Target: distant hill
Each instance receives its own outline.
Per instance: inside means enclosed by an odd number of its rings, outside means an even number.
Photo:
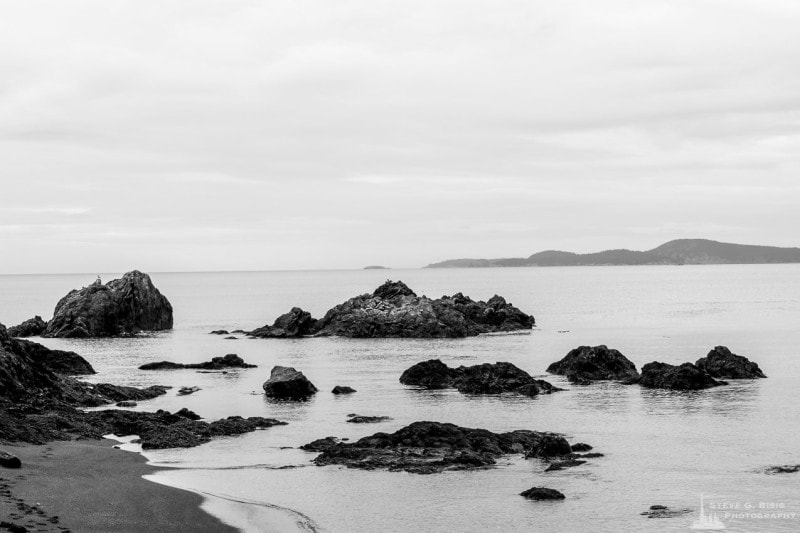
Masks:
[[[800,263],[800,248],[791,248],[725,243],[704,239],[675,239],[649,251],[635,251],[624,249],[617,249],[585,254],[551,250],[539,252],[525,258],[479,259],[452,259],[428,265],[424,268],[472,268],[495,267],[548,266],[591,266],[614,265],[670,265],[693,264],[752,264],[775,263]]]

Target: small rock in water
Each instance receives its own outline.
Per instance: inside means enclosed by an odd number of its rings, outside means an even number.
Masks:
[[[693,509],[672,509],[663,505],[652,505],[649,510],[641,513],[640,514],[649,518],[671,518],[681,516],[693,512]]]
[[[227,335],[230,333],[226,330],[222,329],[218,330],[214,330],[210,332],[209,333],[209,334],[220,335]]]
[[[571,448],[573,452],[585,452],[589,451],[593,449],[593,447],[585,443],[577,443],[573,445],[572,444]]]
[[[392,418],[387,416],[365,416],[353,414],[349,414],[347,422],[352,423],[377,423],[389,420],[392,420]]]
[[[556,461],[550,464],[545,470],[545,472],[555,471],[562,470],[566,468],[574,467],[579,466],[587,462],[583,460],[570,459],[560,461]]]
[[[266,396],[275,398],[295,400],[300,400],[305,399],[315,394],[318,390],[304,375],[302,372],[298,371],[291,367],[276,366],[272,369],[270,378],[263,385]]]
[[[349,394],[357,392],[356,390],[348,386],[342,386],[338,385],[333,388],[331,392],[334,394]]]
[[[519,494],[526,498],[526,499],[538,501],[543,500],[561,500],[565,499],[564,494],[557,490],[543,487],[533,487]]]
[[[0,466],[7,468],[17,469],[21,468],[21,462],[19,458],[6,452],[0,451]]]
[[[196,386],[192,386],[190,387],[181,387],[178,391],[177,395],[188,395],[198,391],[202,389]]]
[[[725,346],[717,346],[710,351],[706,357],[697,360],[695,364],[714,378],[721,379],[744,379],[767,378],[761,370],[757,364],[742,356],[734,354]]]
[[[768,467],[765,471],[765,473],[770,474],[776,474],[795,473],[800,472],[800,463],[795,465],[784,465]]]

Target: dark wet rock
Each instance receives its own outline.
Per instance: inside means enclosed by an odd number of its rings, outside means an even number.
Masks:
[[[364,294],[350,299],[329,310],[322,319],[316,320],[308,313],[296,307],[288,313],[279,317],[273,325],[257,329],[249,334],[258,337],[298,337],[307,335],[352,337],[359,338],[396,337],[431,338],[474,336],[483,333],[512,331],[530,329],[535,325],[534,317],[524,313],[497,295],[486,301],[474,301],[460,293],[435,299],[417,295],[402,282],[387,281],[371,294]]]
[[[574,454],[573,454],[576,458],[587,459],[604,457],[604,454],[595,452],[590,452],[592,453]]]
[[[576,443],[571,446],[571,450],[574,452],[586,452],[591,450],[594,448],[590,445],[585,443]]]
[[[229,333],[229,331],[222,329],[218,330],[214,330],[210,332],[209,333],[209,334],[218,335],[228,335]]]
[[[767,378],[756,363],[751,361],[746,357],[734,354],[726,346],[717,346],[709,352],[707,356],[697,360],[696,366],[705,371],[714,378],[721,379],[744,379]]]
[[[616,349],[610,349],[604,345],[596,346],[581,346],[570,351],[563,359],[550,365],[546,370],[554,374],[566,376],[571,383],[584,384],[599,380],[623,380],[637,377],[638,373],[634,364]]]
[[[569,443],[563,436],[553,433],[537,433],[536,438],[532,440],[526,448],[525,457],[529,458],[550,459],[570,455],[572,449]]]
[[[163,370],[186,369],[219,370],[230,368],[256,368],[257,365],[245,363],[243,359],[236,354],[226,354],[225,356],[215,357],[210,361],[200,363],[184,364],[165,361],[149,363],[140,366],[139,370]]]
[[[233,336],[229,336],[224,338],[226,340],[238,340],[238,337]]]
[[[315,332],[317,321],[311,317],[310,313],[298,307],[294,307],[289,312],[282,315],[276,319],[272,326],[265,326],[252,331],[248,334],[255,337],[270,338],[294,338],[312,334]]]
[[[586,460],[572,459],[568,459],[561,461],[555,461],[548,466],[545,470],[545,472],[556,471],[562,470],[568,468],[579,466],[586,463]]]
[[[173,313],[171,304],[156,288],[148,275],[137,271],[127,272],[121,279],[114,280],[105,285],[98,280],[91,285],[79,290],[73,290],[57,303],[53,317],[49,322],[43,336],[48,337],[105,337],[135,334],[141,331],[154,331],[171,329],[173,324]]]
[[[542,487],[533,487],[519,494],[529,500],[541,501],[539,500],[561,500],[565,499],[564,494],[554,489]]]
[[[688,362],[678,366],[657,362],[651,362],[642,367],[641,376],[634,380],[630,380],[629,383],[638,383],[644,387],[677,390],[700,390],[727,384],[725,382],[716,380],[703,370]]]
[[[9,533],[26,533],[29,531],[26,527],[12,522],[4,521],[0,521],[0,529],[5,529],[9,531]]]
[[[24,353],[53,372],[58,374],[69,375],[88,375],[96,373],[90,363],[77,353],[69,351],[55,350],[50,349],[40,344],[26,340],[14,339],[9,342],[16,353]]]
[[[134,401],[121,401],[114,404],[118,407],[127,408],[132,408],[138,406],[138,403]]]
[[[202,417],[196,413],[186,408],[182,408],[174,414],[191,420],[200,420]]]
[[[768,467],[765,471],[765,473],[770,474],[780,474],[795,473],[800,472],[800,463],[795,465],[784,465],[774,466]]]
[[[13,455],[3,451],[0,451],[0,466],[5,467],[3,468],[18,469],[22,467],[21,462],[19,458]]]
[[[12,337],[22,338],[23,337],[40,336],[45,330],[48,324],[39,316],[37,315],[33,318],[29,319],[18,325],[8,328],[8,335]]]
[[[319,452],[323,451],[336,445],[340,443],[340,439],[330,436],[324,438],[318,439],[307,444],[300,446],[300,448],[306,451]]]
[[[338,395],[343,394],[351,394],[357,392],[356,390],[348,386],[343,386],[337,385],[330,391],[334,394]]]
[[[236,329],[238,330],[234,330],[230,333],[235,334],[243,334],[247,333],[245,331],[241,329]]]
[[[103,398],[107,399],[107,403],[114,403],[122,401],[140,401],[152,399],[165,394],[170,387],[156,385],[145,388],[141,388],[126,386],[122,386],[105,383],[93,385],[93,392]]]
[[[671,518],[685,515],[694,511],[688,508],[682,509],[672,509],[663,505],[651,505],[649,510],[641,513],[640,514],[649,518]]]
[[[284,399],[298,400],[308,398],[319,390],[300,372],[291,367],[276,366],[272,369],[270,377],[263,385],[265,393],[268,397]]]
[[[525,430],[518,430],[505,433],[494,433],[488,430],[459,427],[453,424],[434,422],[415,422],[391,434],[377,433],[352,443],[326,441],[320,447],[320,440],[310,444],[322,450],[321,454],[313,460],[319,466],[335,464],[362,469],[384,469],[423,474],[435,473],[447,470],[457,470],[483,468],[494,465],[499,457],[506,454],[525,453],[546,439],[559,438],[563,440],[565,449],[569,452],[569,445],[563,437],[552,434]]]
[[[187,386],[185,387],[181,387],[178,391],[177,395],[188,395],[192,394],[201,390],[202,389],[196,386]]]
[[[423,362],[416,364],[404,371],[400,378],[400,382],[407,385],[415,385],[430,389],[455,388],[464,394],[498,394],[506,392],[513,392],[529,396],[535,396],[541,394],[547,394],[561,390],[545,381],[536,379],[514,365],[506,362],[488,363],[466,367],[450,368],[438,359]]]
[[[387,416],[368,416],[353,414],[349,414],[347,422],[350,423],[377,423],[392,420],[392,418]]]

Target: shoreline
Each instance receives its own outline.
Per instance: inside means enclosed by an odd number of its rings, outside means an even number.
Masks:
[[[20,458],[23,467],[19,469],[0,468],[0,515],[4,521],[26,527],[30,531],[48,532],[127,533],[197,531],[227,533],[236,533],[241,531],[205,510],[214,506],[209,498],[195,492],[151,481],[150,477],[167,469],[149,465],[145,455],[117,448],[118,441],[105,440],[55,441],[43,445],[21,444],[3,444],[0,448]]]

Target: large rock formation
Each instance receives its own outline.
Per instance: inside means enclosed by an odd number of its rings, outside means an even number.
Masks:
[[[127,272],[121,279],[114,280],[105,285],[98,280],[90,286],[72,291],[59,301],[43,335],[47,337],[104,337],[133,334],[142,331],[168,330],[172,328],[173,322],[172,306],[153,284],[148,275],[137,271]]]
[[[12,337],[20,338],[41,335],[45,330],[48,324],[39,316],[37,315],[33,318],[29,319],[18,325],[8,328],[8,334]]]
[[[659,362],[652,362],[643,366],[640,378],[628,381],[632,383],[638,383],[643,386],[649,388],[680,390],[700,390],[727,384],[726,382],[716,380],[703,370],[688,362],[677,366]]]
[[[519,430],[503,433],[496,433],[483,429],[466,428],[447,423],[423,421],[413,423],[391,434],[377,433],[352,443],[342,443],[332,438],[320,439],[301,448],[322,453],[313,460],[319,466],[337,464],[366,470],[381,469],[422,474],[438,473],[447,470],[458,470],[484,468],[495,464],[498,458],[507,454],[524,454],[529,457],[546,457],[537,454],[537,450],[563,450],[567,455],[570,451],[570,445],[563,436],[557,434],[525,430]]]
[[[546,381],[536,379],[509,362],[486,363],[467,367],[450,368],[438,359],[425,361],[414,365],[403,372],[400,378],[400,382],[406,385],[420,386],[429,389],[455,388],[460,392],[467,394],[498,394],[506,392],[513,392],[529,396],[535,396],[541,394],[547,394],[561,390]]]
[[[725,346],[717,346],[709,352],[707,356],[697,360],[696,366],[705,371],[714,378],[723,379],[742,379],[767,378],[756,363],[751,361],[745,357],[734,354]]]
[[[575,383],[585,383],[597,380],[623,380],[637,377],[638,373],[634,364],[616,349],[610,349],[603,345],[596,346],[581,346],[570,351],[563,359],[550,365],[546,370],[554,374],[566,376],[569,381]]]
[[[224,356],[213,357],[211,361],[199,363],[184,364],[167,361],[163,361],[144,364],[139,367],[140,370],[164,370],[187,369],[214,370],[221,370],[231,368],[256,368],[256,365],[245,363],[243,359],[236,354],[227,354]]]
[[[430,338],[474,336],[483,333],[531,329],[535,324],[534,318],[524,313],[497,295],[485,302],[481,301],[476,302],[460,293],[433,300],[425,296],[419,297],[402,282],[387,281],[373,292],[352,298],[328,311],[322,319],[314,320],[309,313],[297,308],[280,317],[273,326],[266,326],[253,331],[251,335],[259,337],[295,337],[309,335],[367,338],[374,337],[401,337]]]
[[[300,400],[308,398],[319,390],[304,376],[302,372],[298,371],[291,367],[276,366],[272,369],[270,378],[263,385],[266,396],[279,399]]]
[[[14,353],[22,353],[27,355],[34,361],[39,363],[52,372],[64,375],[87,375],[96,373],[90,363],[80,355],[72,351],[52,350],[40,344],[31,341],[18,339],[11,339],[8,343],[13,349]]]

